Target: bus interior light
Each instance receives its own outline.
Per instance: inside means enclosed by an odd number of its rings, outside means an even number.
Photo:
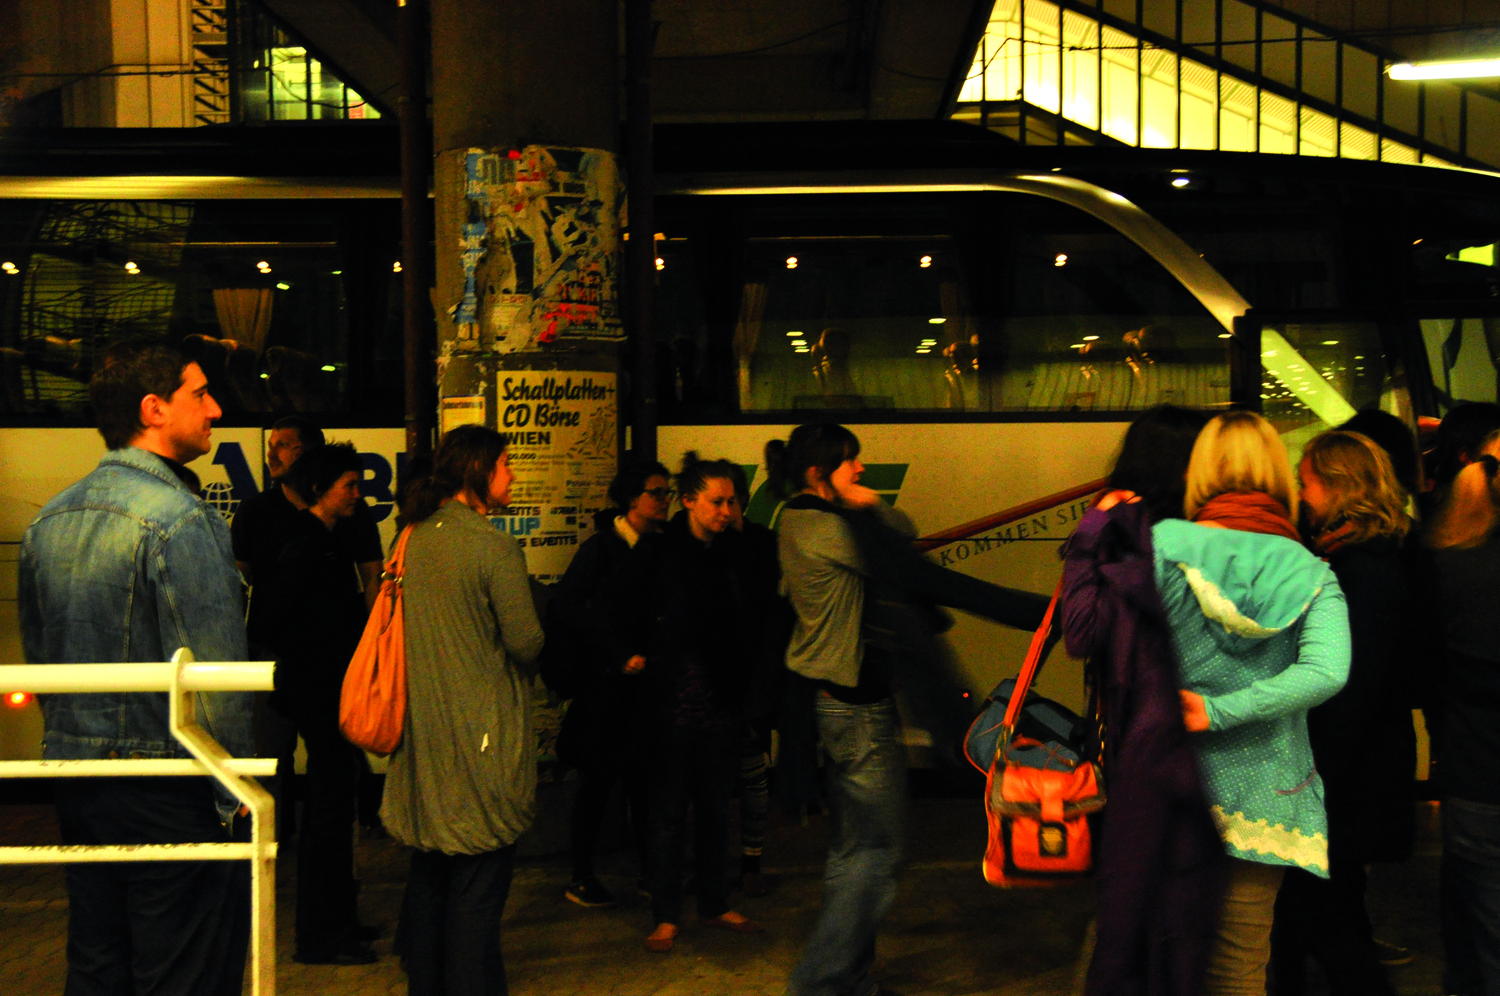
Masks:
[[[1488,78],[1500,76],[1500,58],[1442,61],[1418,63],[1398,63],[1390,65],[1386,71],[1392,80],[1420,80]]]
[[[919,261],[919,266],[922,268],[929,268],[932,264],[932,257],[929,255],[923,255]]]
[[[946,323],[946,318],[941,317],[928,318],[928,324],[940,325]]]
[[[1087,335],[1081,338],[1085,341],[1095,341],[1101,337],[1097,335]]]
[[[798,258],[794,256],[788,256],[785,261],[786,268],[790,270],[798,267]]]
[[[398,260],[393,263],[393,273],[402,273],[402,263]]]
[[[326,364],[319,369],[324,372],[336,372],[336,368],[334,365]]]
[[[796,339],[791,342],[791,344],[794,348],[797,347],[805,347],[809,345],[805,339]]]
[[[1054,259],[1054,265],[1058,267],[1066,265],[1068,261],[1068,256],[1065,254],[1057,254]]]
[[[279,290],[289,290],[291,285],[285,282],[278,282],[275,287]]]
[[[1220,333],[1218,336],[1219,339],[1228,339],[1232,338],[1232,333]]]
[[[13,261],[0,262],[0,269],[9,274],[14,275],[18,274],[18,269]]]
[[[1339,340],[1323,340],[1320,345],[1329,346],[1339,345]]]
[[[1189,185],[1191,181],[1187,176],[1178,176],[1171,181],[1171,185],[1176,188],[1183,188]]]
[[[662,271],[665,267],[665,263],[663,257],[655,257],[655,269],[658,271]]]
[[[13,708],[21,708],[29,704],[32,699],[31,693],[22,691],[14,691],[6,694],[6,704]]]
[[[803,332],[799,330],[790,330],[786,332],[786,336],[791,337],[799,337],[803,336]]]
[[[127,273],[136,274],[140,272],[138,265],[133,261],[128,261],[123,265]]]

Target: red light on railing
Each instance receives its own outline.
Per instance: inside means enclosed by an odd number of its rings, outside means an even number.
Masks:
[[[32,698],[31,693],[20,691],[16,691],[7,694],[5,697],[6,704],[13,708],[23,708],[31,702]]]

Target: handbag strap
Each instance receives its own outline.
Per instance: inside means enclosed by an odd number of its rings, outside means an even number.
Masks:
[[[1060,579],[1042,620],[1031,641],[1028,652],[1009,700],[1000,733],[997,753],[1003,753],[1009,745],[1024,703],[1041,665],[1042,653],[1051,630],[1055,612],[1062,589],[1062,580]]]
[[[398,538],[391,559],[386,565],[383,579],[395,580],[399,584],[404,580],[404,566],[407,544],[413,529],[413,525],[406,525]]]

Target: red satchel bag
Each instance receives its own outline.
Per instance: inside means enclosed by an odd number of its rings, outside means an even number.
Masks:
[[[989,835],[982,869],[987,882],[998,887],[1056,885],[1092,872],[1092,829],[1089,819],[1103,808],[1105,801],[1100,766],[1083,758],[1091,752],[1078,722],[1074,736],[1042,741],[1016,732],[1036,676],[1061,591],[1061,583],[1030,645],[1029,651],[1007,705],[986,783],[986,807]]]
[[[359,644],[346,671],[341,692],[339,724],[344,737],[358,747],[380,756],[387,756],[400,745],[404,732],[407,703],[407,691],[402,593],[405,554],[412,527],[407,525],[399,537],[391,560],[387,563],[376,599]]]

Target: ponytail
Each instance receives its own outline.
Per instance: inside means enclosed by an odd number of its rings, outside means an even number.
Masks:
[[[444,435],[425,473],[414,474],[402,489],[398,528],[422,522],[431,517],[442,504],[466,489],[488,503],[490,478],[497,463],[507,448],[507,437],[484,426],[466,425],[455,428]]]
[[[860,452],[859,440],[852,431],[835,423],[809,423],[795,428],[788,440],[772,439],[766,443],[764,453],[769,485],[776,496],[784,499],[809,487],[808,470],[817,469],[825,480],[846,460],[854,459]]]

